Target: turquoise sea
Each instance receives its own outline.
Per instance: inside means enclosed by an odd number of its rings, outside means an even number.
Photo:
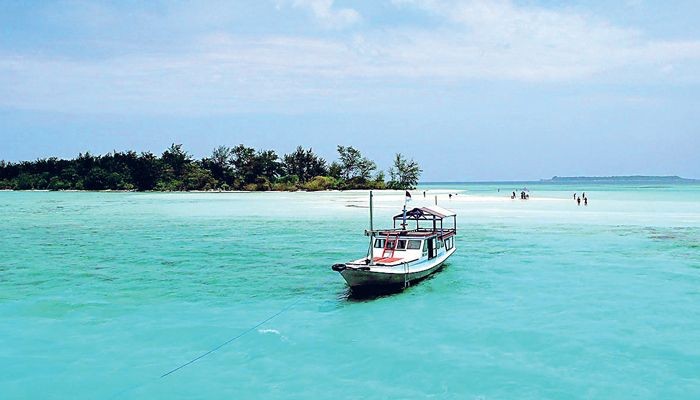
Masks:
[[[362,256],[367,242],[362,232],[368,225],[367,192],[281,193],[111,193],[0,192],[0,399],[478,399],[700,399],[700,185],[608,185],[498,184],[427,184],[413,192],[413,206],[434,201],[459,213],[457,252],[441,272],[400,294],[365,298],[353,298],[331,264]],[[386,225],[403,204],[402,192],[376,192],[375,226]],[[525,185],[530,189],[531,200],[509,200],[508,193]],[[584,190],[591,202],[578,207],[571,196]],[[206,356],[166,376],[161,376],[215,348]]]

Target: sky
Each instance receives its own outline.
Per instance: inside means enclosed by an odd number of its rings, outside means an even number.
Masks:
[[[397,151],[417,160],[423,169],[422,181],[531,180],[556,176],[666,175],[700,178],[700,13],[700,1],[601,0],[575,1],[535,0],[342,0],[52,1],[0,1],[0,159],[18,161],[53,156],[69,158],[86,151],[99,154],[115,150],[162,151],[172,143],[180,143],[196,157],[208,156],[216,145],[245,145],[287,153],[299,145],[310,147],[330,161],[336,158],[335,145],[353,145],[386,170]]]

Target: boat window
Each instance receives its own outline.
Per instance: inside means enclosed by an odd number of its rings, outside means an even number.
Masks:
[[[453,246],[453,238],[449,238],[445,240],[445,246],[447,250],[450,250]]]
[[[398,242],[397,249],[401,250],[406,249],[406,240],[399,240]]]
[[[409,250],[413,250],[420,249],[421,247],[421,241],[419,240],[409,240],[407,246],[407,247]]]
[[[426,240],[424,245],[423,248],[423,253],[422,251],[423,256],[426,256],[428,252],[428,241]]]
[[[375,239],[374,247],[377,248],[383,248],[385,243],[385,239]]]

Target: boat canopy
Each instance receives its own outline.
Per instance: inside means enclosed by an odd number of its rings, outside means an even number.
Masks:
[[[441,220],[444,218],[457,216],[455,212],[444,208],[439,206],[427,206],[425,207],[417,207],[407,211],[406,214],[406,220]],[[403,220],[403,213],[394,216],[394,221]]]

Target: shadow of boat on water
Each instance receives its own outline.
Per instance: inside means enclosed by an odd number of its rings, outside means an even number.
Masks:
[[[350,302],[363,302],[375,300],[381,298],[393,296],[402,293],[405,289],[402,287],[380,287],[354,288],[346,287],[344,292],[340,296],[341,300],[346,300]]]

